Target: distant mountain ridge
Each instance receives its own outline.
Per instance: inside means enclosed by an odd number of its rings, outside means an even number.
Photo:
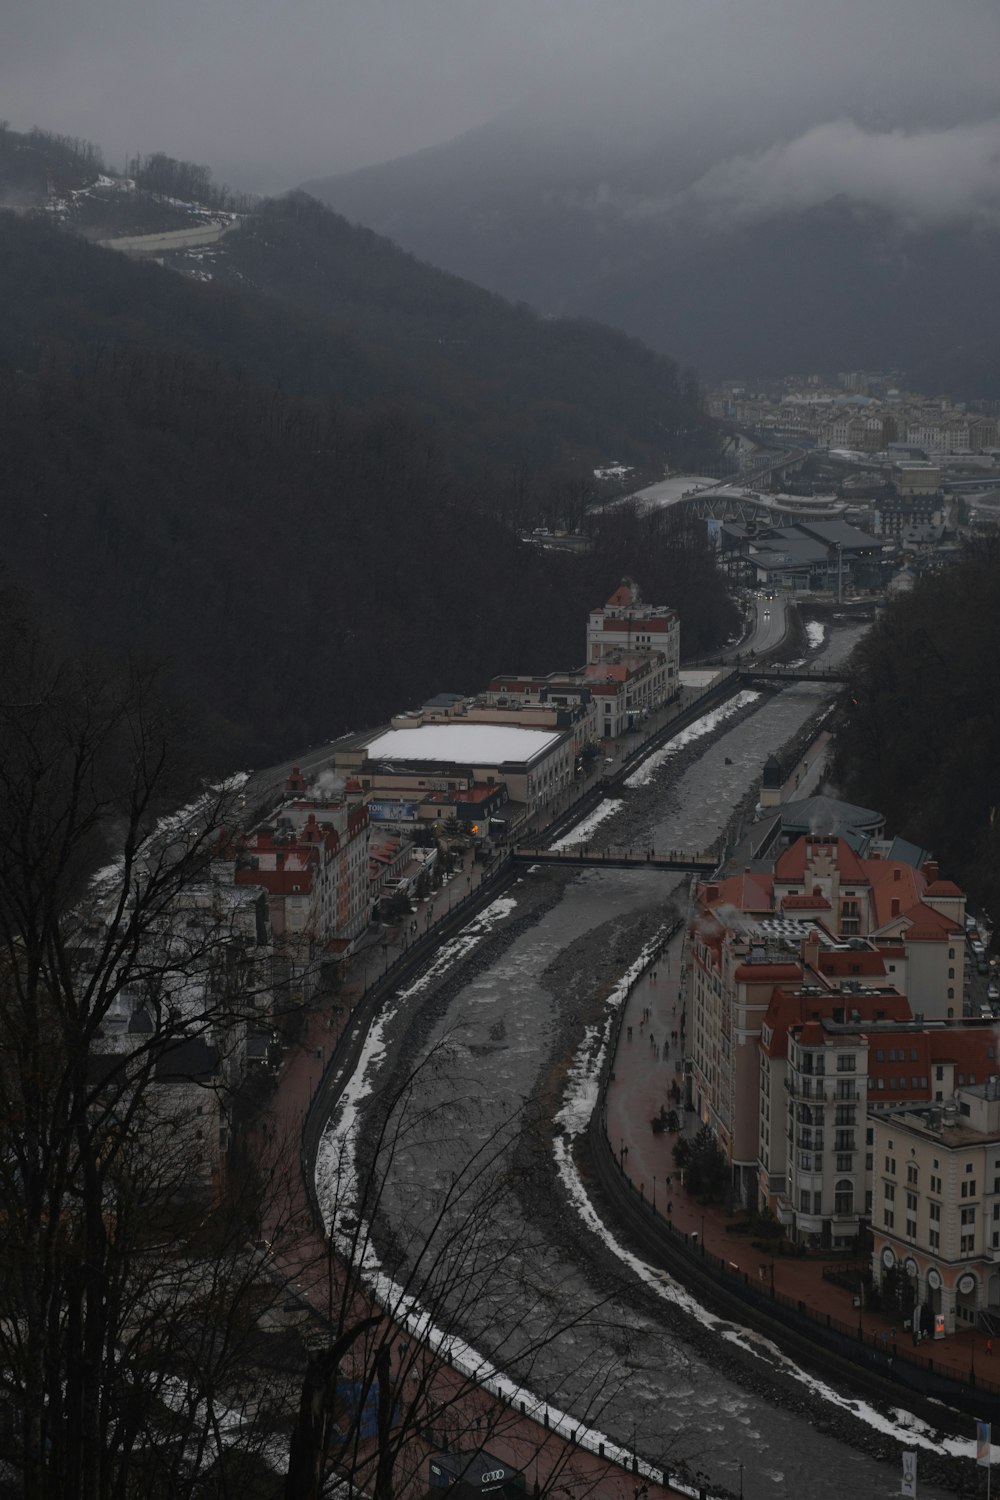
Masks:
[[[643,137],[632,142],[621,129],[603,152],[594,131],[573,150],[565,131],[539,137],[529,151],[524,124],[506,117],[446,144],[354,173],[307,183],[307,189],[350,219],[384,234],[433,263],[554,315],[592,317],[618,327],[711,376],[870,367],[911,370],[933,390],[938,366],[959,384],[956,395],[1000,395],[1000,367],[987,390],[967,390],[960,352],[972,341],[1000,349],[1000,305],[991,290],[1000,253],[1000,125],[995,117],[967,122],[944,119],[923,133],[835,120],[809,127],[803,105],[798,137],[769,136],[770,116],[745,110],[743,138],[733,123],[706,138]],[[923,148],[927,152],[926,203],[913,186]],[[857,196],[850,185],[855,161],[871,165]],[[945,185],[964,171],[970,180],[966,197]],[[969,381],[982,379],[981,360],[969,372]]]
[[[415,404],[471,466],[518,462],[538,469],[567,463],[585,471],[611,458],[658,476],[665,464],[698,466],[716,446],[715,431],[683,388],[674,362],[614,330],[591,321],[553,321],[418,260],[384,238],[351,225],[304,194],[246,204],[212,188],[205,169],[153,156],[153,168],[134,181],[106,174],[94,148],[35,132],[25,139],[10,132],[0,139],[0,200],[16,201],[21,210],[104,243],[184,229],[192,224],[225,225],[226,237],[213,246],[176,250],[156,242],[154,258],[194,279],[243,294],[256,293],[289,305],[300,317],[313,316],[309,342],[337,342],[336,358],[311,354],[306,375],[286,368],[282,378],[316,392],[336,390],[351,402],[406,400]],[[207,202],[175,196],[188,182],[202,183]],[[176,182],[174,193],[144,187],[147,175],[167,187]]]

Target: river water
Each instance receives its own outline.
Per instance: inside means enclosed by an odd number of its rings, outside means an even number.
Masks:
[[[551,1140],[531,1121],[551,1119],[579,1038],[599,1014],[591,999],[595,975],[623,974],[643,942],[662,924],[676,879],[641,870],[527,874],[511,894],[507,939],[482,959],[468,958],[451,979],[413,987],[386,1028],[387,1056],[410,1064],[431,1056],[419,1082],[419,1120],[403,1127],[384,1183],[378,1236],[384,1259],[399,1276],[439,1224],[451,1221],[452,1248],[442,1259],[462,1288],[441,1296],[439,1319],[447,1308],[473,1345],[519,1373],[524,1384],[650,1461],[669,1468],[684,1460],[713,1485],[738,1490],[737,1463],[742,1462],[745,1500],[782,1495],[887,1497],[899,1493],[899,1469],[869,1455],[885,1448],[876,1436],[859,1448],[837,1439],[838,1424],[817,1421],[814,1402],[788,1394],[793,1383],[746,1355],[720,1346],[720,1336],[659,1295],[612,1255],[604,1238],[589,1231],[562,1191],[551,1168]],[[604,842],[704,849],[726,825],[734,807],[759,781],[764,760],[796,734],[822,703],[822,689],[802,684],[762,698],[701,748],[666,757],[645,784],[626,790],[619,810],[600,830]],[[449,1207],[476,1150],[497,1164],[481,1175],[483,1233],[462,1238],[470,1198]],[[859,626],[840,630],[812,658],[830,665],[842,660],[860,634]],[[948,1492],[923,1481],[922,1500],[939,1500]]]

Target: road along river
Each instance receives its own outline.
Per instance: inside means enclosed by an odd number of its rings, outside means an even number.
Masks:
[[[440,1257],[455,1285],[435,1292],[462,1337],[545,1398],[659,1467],[703,1472],[712,1488],[737,1490],[741,1462],[746,1500],[782,1495],[887,1497],[899,1493],[898,1445],[905,1419],[879,1419],[859,1402],[829,1400],[764,1341],[702,1313],[673,1281],[616,1255],[610,1235],[591,1229],[557,1173],[552,1124],[564,1101],[568,1070],[606,1018],[609,995],[645,946],[663,934],[687,892],[673,877],[643,870],[566,872],[541,869],[527,872],[489,916],[398,998],[380,1026],[380,1048],[369,1064],[367,1100],[352,1113],[360,1168],[376,1166],[382,1190],[374,1237],[383,1267],[400,1282],[428,1239],[449,1247]],[[792,738],[823,702],[820,690],[805,684],[750,698],[710,736],[658,752],[634,776],[599,832],[607,843],[705,849],[727,824],[733,809],[758,783],[765,758]],[[420,1060],[426,1059],[409,1102],[398,1111],[391,1158],[374,1161],[372,1143],[386,1097]],[[921,1458],[921,1500],[942,1500],[950,1466],[925,1445]],[[842,659],[861,631],[854,627],[839,632],[813,656],[829,666]]]

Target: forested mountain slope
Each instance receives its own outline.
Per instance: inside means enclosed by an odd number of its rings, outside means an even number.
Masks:
[[[838,774],[848,795],[861,803],[884,811],[890,828],[933,850],[951,874],[987,903],[996,923],[1000,918],[1000,536],[976,543],[961,565],[922,578],[912,591],[893,600],[852,658],[847,718],[837,735]]]
[[[208,707],[224,754],[268,755],[377,719],[438,689],[472,690],[497,670],[556,668],[581,659],[584,612],[630,567],[656,598],[672,578],[697,578],[686,623],[692,638],[718,639],[732,618],[703,539],[686,533],[680,550],[630,534],[607,535],[600,552],[575,560],[526,548],[508,522],[499,486],[526,463],[516,425],[531,433],[555,483],[559,458],[586,409],[599,424],[600,380],[567,418],[552,362],[553,385],[517,399],[517,371],[541,356],[527,338],[521,358],[481,360],[480,408],[457,378],[454,410],[431,379],[422,385],[423,352],[405,363],[371,338],[260,292],[222,288],[102,250],[33,219],[0,213],[0,474],[0,552],[12,581],[23,583],[64,634],[117,651],[132,648],[173,659],[177,688]],[[491,404],[506,414],[499,435],[462,437],[477,419],[486,430]]]
[[[782,122],[780,91],[716,109],[703,89],[697,127],[656,130],[641,102],[616,79],[618,112],[608,116],[603,140],[579,109],[572,124],[552,120],[544,100],[526,115],[510,113],[445,143],[361,170],[305,184],[309,192],[347,216],[447,270],[554,315],[596,317],[714,378],[859,368],[899,368],[920,389],[986,397],[1000,396],[1000,312],[992,291],[1000,241],[993,204],[972,194],[951,212],[919,212],[919,199],[934,205],[942,185],[914,155],[912,204],[888,182],[882,195],[868,186],[863,164],[881,162],[916,126],[917,99],[852,119],[847,98],[814,119],[808,99]],[[823,167],[830,160],[853,164],[858,191]],[[948,117],[942,122],[967,131],[966,156],[972,158],[977,125]],[[930,162],[945,134],[929,137],[925,159]],[[965,353],[973,341],[995,357]],[[670,97],[655,95],[669,115]]]

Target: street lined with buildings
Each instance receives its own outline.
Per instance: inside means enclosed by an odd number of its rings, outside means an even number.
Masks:
[[[797,751],[795,767],[774,776],[774,747],[787,745],[818,712],[824,686],[795,685],[769,697],[743,693],[730,727],[708,714],[626,776],[622,758],[721,675],[717,667],[681,686],[673,612],[644,605],[627,583],[590,620],[585,668],[540,679],[505,677],[474,700],[447,696],[337,747],[334,765],[288,776],[277,808],[219,844],[204,901],[238,912],[247,960],[263,975],[244,1034],[177,1061],[172,1085],[199,1089],[200,1130],[214,1146],[213,1176],[224,1171],[228,1103],[240,1071],[269,1061],[271,1005],[302,1011],[307,1045],[284,1070],[274,1114],[293,1133],[330,1081],[331,1053],[344,1080],[365,1041],[364,994],[380,1004],[385,1067],[440,1046],[452,1062],[428,1079],[424,1107],[447,1118],[460,1076],[464,1099],[449,1140],[411,1144],[407,1182],[385,1181],[378,1231],[410,1242],[421,1221],[411,1188],[456,1174],[502,1106],[553,1119],[552,1089],[581,1040],[607,1028],[606,997],[637,951],[663,931],[675,882],[654,868],[654,856],[739,838],[730,815],[754,791],[778,810],[750,832],[752,870],[702,883],[688,949],[664,955],[671,993],[644,975],[648,1015],[632,1029],[615,1084],[607,1144],[644,1208],[667,1191],[671,1223],[694,1243],[696,1210],[662,1168],[671,1133],[650,1129],[659,1109],[675,1107],[710,1126],[733,1172],[733,1208],[767,1209],[793,1246],[814,1242],[834,1256],[870,1226],[884,1273],[900,1268],[920,1310],[919,1330],[977,1318],[994,1297],[983,1168],[944,1174],[961,1197],[964,1257],[973,1209],[982,1268],[953,1267],[955,1245],[929,1246],[931,1193],[920,1229],[893,1235],[892,1198],[908,1209],[913,1179],[873,1168],[876,1152],[894,1160],[863,1111],[881,1093],[908,1116],[891,1129],[913,1133],[913,1108],[949,1103],[990,1127],[993,1102],[974,1093],[990,1061],[984,1028],[957,1059],[940,1038],[957,1034],[963,1012],[964,898],[915,851],[885,843],[874,812],[817,834],[796,824],[781,787],[820,771]],[[604,1243],[571,1230],[553,1168],[514,1171],[503,1237],[514,1259],[542,1236],[518,1270],[573,1324],[572,1310],[613,1301],[629,1380],[601,1394],[600,1432],[661,1474],[696,1465],[716,1483],[732,1483],[735,1463],[772,1486],[805,1483],[803,1426],[829,1474],[872,1463],[864,1450],[892,1451],[844,1402],[817,1397],[793,1367],[762,1373],[752,1340],[719,1346],[715,1318],[693,1313],[671,1284],[633,1277]],[[616,790],[595,844],[627,851],[628,869],[521,873],[496,913],[428,970],[407,962],[451,909],[471,902],[499,850],[564,813],[584,785]],[[592,1412],[605,1348],[581,1322],[567,1345],[541,1351],[539,1396],[566,1411]],[[463,1308],[463,1334],[484,1353],[515,1302],[484,1291],[478,1312]],[[785,623],[781,602],[756,599],[757,640]],[[920,1070],[888,1070],[899,1048],[922,1048]],[[715,1254],[726,1230],[708,1215],[696,1235]],[[395,925],[370,927],[373,904],[397,899]],[[318,987],[324,964],[342,977],[332,1006]],[[778,1297],[793,1295],[797,1270],[771,1269]],[[861,631],[855,625],[837,631],[834,663]],[[948,1263],[936,1280],[923,1248],[939,1249]],[[818,1102],[813,1081],[830,1076],[836,1097]],[[874,1066],[870,1033],[878,1028],[887,1067]],[[885,1475],[876,1463],[865,1481],[878,1494]],[[926,1117],[938,1134],[956,1121]],[[930,1189],[941,1169],[925,1166]]]
[[[532,1057],[531,1071],[542,1065],[573,1012],[577,1011],[576,1030],[586,1015],[586,985],[569,994],[544,978],[565,948],[568,956],[579,945],[592,954],[600,953],[602,940],[620,922],[633,920],[645,910],[651,923],[662,912],[662,879],[640,873],[615,877],[593,874],[577,879],[540,922],[529,925],[495,965],[450,988],[444,975],[445,993],[451,996],[443,1013],[433,1001],[434,988],[421,992],[420,1011],[423,1028],[433,1016],[435,1034],[439,1028],[460,1043],[462,1077],[485,1068],[480,1094],[484,1111],[489,1102],[521,1093],[530,1075],[522,1072]],[[610,1403],[605,1428],[622,1441],[634,1420],[638,1427],[638,1450],[647,1458],[662,1458],[674,1423],[681,1429],[694,1420],[698,1428],[703,1467],[722,1475],[726,1472],[734,1431],[754,1430],[750,1444],[758,1474],[772,1474],[771,1482],[791,1484],[796,1479],[788,1465],[779,1477],[766,1454],[821,1451],[823,1439],[816,1426],[836,1429],[855,1421],[841,1412],[826,1417],[814,1412],[806,1439],[782,1429],[791,1414],[782,1407],[761,1407],[759,1393],[769,1384],[760,1371],[754,1376],[749,1368],[743,1372],[758,1394],[730,1386],[711,1363],[695,1379],[690,1347],[667,1311],[647,1305],[641,1313],[631,1301],[632,1294],[622,1292],[620,1273],[613,1275],[617,1295],[629,1295],[629,1312],[621,1315],[631,1330],[628,1392]],[[543,1223],[554,1256],[550,1269],[533,1266],[533,1275],[543,1275],[553,1295],[585,1307],[596,1293],[587,1276],[594,1275],[594,1255],[604,1264],[599,1249],[583,1251],[576,1235],[567,1240],[566,1225],[560,1231],[543,1210],[536,1191],[525,1183],[532,1224]],[[775,744],[760,712],[714,743],[687,772],[717,806],[711,790],[712,769],[732,751],[742,729],[758,731]],[[468,1146],[470,1130],[488,1129],[489,1115],[464,1122],[454,1148],[459,1152]],[[769,704],[783,710],[804,699],[808,689],[790,689]],[[827,1471],[844,1473],[845,1453],[835,1445],[824,1462]],[[880,1493],[889,1481],[873,1471],[867,1493]],[[667,1317],[676,1345],[664,1349],[662,1317]],[[655,1371],[660,1369],[672,1395],[666,1406]],[[880,1440],[856,1431],[854,1441],[879,1448]],[[448,1169],[448,1155],[434,1157],[434,1174]],[[560,1389],[566,1373],[553,1367],[550,1383]],[[489,1040],[493,1031],[503,1020],[503,1042]],[[801,703],[799,724],[816,704]],[[705,812],[685,798],[695,818]],[[865,1460],[856,1452],[850,1462],[864,1465]],[[646,1354],[642,1353],[646,1337],[654,1341]],[[770,748],[761,745],[761,766]],[[762,1437],[762,1430],[772,1426],[771,1438]],[[646,1294],[636,1291],[642,1308]],[[444,1108],[447,1093],[437,1101]]]

